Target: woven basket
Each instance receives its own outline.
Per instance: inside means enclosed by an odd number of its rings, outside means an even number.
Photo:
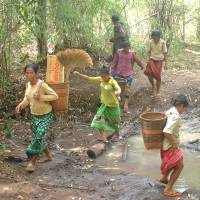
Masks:
[[[152,149],[161,149],[162,147],[164,135],[163,134],[163,129],[166,123],[167,117],[164,113],[156,112],[147,112],[140,115],[140,119],[142,126],[142,131],[145,148],[149,150]]]

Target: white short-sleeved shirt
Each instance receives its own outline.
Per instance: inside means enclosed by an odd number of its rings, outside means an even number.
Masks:
[[[175,107],[173,107],[167,111],[166,112],[167,118],[168,116],[166,124],[163,130],[164,133],[172,134],[173,137],[176,143],[179,144],[180,142],[180,133],[179,135],[181,124],[181,119],[180,115]],[[163,141],[163,150],[166,150],[170,148],[171,146],[171,145],[168,139],[165,137]]]
[[[158,43],[156,43],[152,40],[150,40],[150,42],[148,44],[147,51],[150,52],[150,58],[152,58],[154,60],[163,60],[164,58],[164,54],[168,53],[167,52],[167,48],[166,43],[163,39],[160,39]]]

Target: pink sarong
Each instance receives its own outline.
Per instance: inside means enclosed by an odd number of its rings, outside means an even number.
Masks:
[[[172,170],[173,169],[183,161],[183,154],[181,150],[179,149],[174,150],[171,148],[165,151],[161,150],[161,159],[162,161],[160,169],[161,169],[162,174],[166,174],[167,172]]]
[[[148,76],[152,76],[154,78],[158,81],[161,81],[161,77],[162,65],[163,61],[161,60],[157,60],[149,59],[148,63],[147,64],[146,70],[145,70],[144,74]]]

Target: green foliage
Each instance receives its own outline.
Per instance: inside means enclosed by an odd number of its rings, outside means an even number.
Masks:
[[[132,47],[136,53],[139,58],[143,60],[145,60],[147,56],[146,50],[147,44],[146,44],[147,42],[139,38],[133,36],[131,39],[131,43]]]
[[[47,53],[47,43],[56,48],[55,52],[61,49],[70,48],[79,48],[87,50],[97,62],[101,57],[107,57],[112,53],[109,40],[112,36],[113,32],[113,26],[110,19],[112,14],[117,14],[129,29],[132,45],[140,58],[146,59],[146,43],[149,33],[153,29],[158,29],[162,31],[164,40],[167,40],[170,50],[171,58],[179,52],[182,40],[193,42],[200,38],[200,6],[198,0],[185,1],[181,0],[114,0],[16,0],[0,0],[0,81],[0,93],[1,97],[0,104],[1,108],[8,110],[6,103],[8,101],[8,105],[14,104],[17,96],[12,94],[13,86],[13,79],[10,75],[12,70],[12,65],[20,64],[28,59],[35,60],[35,49],[38,54],[37,59],[40,60],[45,58]]]
[[[154,1],[147,0],[147,5],[149,6],[151,14],[152,12],[156,13],[155,17],[151,18],[150,22],[151,24],[151,29],[156,29],[161,31],[163,36],[167,41],[169,47],[171,43],[174,38],[179,37],[180,37],[179,32],[180,28],[180,24],[179,24],[181,20],[185,14],[186,11],[184,5],[184,1],[182,0],[177,1],[175,0],[168,0],[170,1],[162,0],[157,1],[153,0]]]
[[[13,137],[13,132],[14,134],[12,127],[12,120],[9,115],[9,113],[2,113],[4,114],[5,124],[3,132],[5,134],[6,138],[10,138],[9,139]]]
[[[18,0],[15,5],[15,7],[21,19],[27,27],[32,33],[36,38],[38,47],[38,55],[37,57],[39,61],[44,59],[46,57],[47,51],[47,41],[46,28],[47,30],[46,22],[47,2],[47,0]]]
[[[117,13],[120,7],[119,3],[116,4],[113,0],[102,1],[90,0],[86,1],[76,0],[78,1],[69,0],[67,4],[66,1],[50,1],[50,7],[49,18],[54,19],[49,25],[51,32],[48,38],[62,48],[80,48],[87,49],[92,55],[97,56],[102,53],[107,51],[107,47],[109,39],[112,33],[112,26],[111,22],[110,17],[113,13]]]
[[[6,145],[4,143],[0,142],[0,156],[2,152],[3,153],[6,148]]]

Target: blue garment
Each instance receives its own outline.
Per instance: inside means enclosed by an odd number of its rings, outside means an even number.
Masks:
[[[117,73],[116,72],[112,72],[112,77],[115,78],[119,78],[123,79],[128,83],[126,84],[130,87],[132,84],[133,80],[132,75],[130,76],[125,77],[121,76]]]

